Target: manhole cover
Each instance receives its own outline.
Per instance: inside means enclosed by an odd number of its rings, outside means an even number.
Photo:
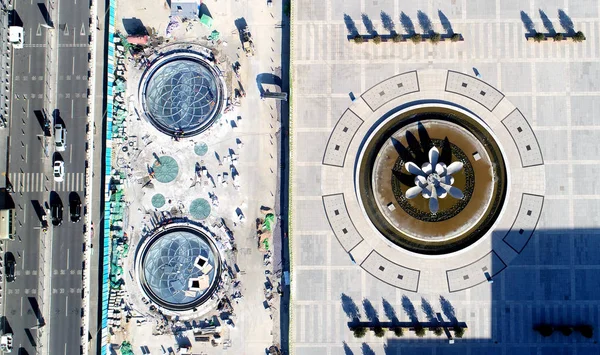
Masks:
[[[208,151],[208,145],[202,141],[194,146],[194,151],[196,155],[200,156],[204,156]]]
[[[161,156],[153,162],[152,167],[154,171],[155,177],[157,181],[163,183],[167,183],[171,182],[177,178],[179,168],[177,163],[173,157],[167,156]]]
[[[192,217],[199,220],[203,220],[207,218],[210,214],[211,210],[211,207],[209,203],[206,199],[200,198],[198,199],[193,200],[190,206],[190,213]]]
[[[161,208],[165,203],[165,197],[161,194],[155,194],[152,198],[152,206],[156,208]]]

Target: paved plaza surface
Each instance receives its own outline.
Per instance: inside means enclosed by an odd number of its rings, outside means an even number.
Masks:
[[[600,137],[598,73],[600,46],[596,33],[600,17],[600,3],[592,1],[411,1],[368,1],[300,0],[293,4],[292,17],[292,195],[291,232],[292,270],[291,350],[295,354],[598,354],[598,333],[590,340],[575,334],[568,337],[556,333],[545,339],[531,328],[538,323],[565,324],[597,324],[600,319],[598,237],[600,202],[593,182],[598,163],[596,143]],[[434,97],[456,103],[485,120],[492,113],[498,120],[488,122],[504,149],[511,175],[507,207],[494,235],[455,257],[419,258],[401,253],[368,233],[366,222],[353,220],[363,215],[354,202],[352,173],[359,144],[379,116],[415,100],[430,100]],[[407,330],[401,339],[390,333],[380,339],[369,333],[365,338],[355,339],[348,327],[352,306],[357,305],[363,321],[371,320],[408,322],[415,318],[424,323],[437,319],[465,322],[469,330],[451,346],[444,335],[438,338],[430,332],[421,340]],[[382,35],[391,33],[382,22],[382,10],[394,21],[395,31],[406,36],[413,30],[421,34],[429,21],[437,33],[461,33],[465,41],[438,43],[355,43],[347,40],[351,30],[367,36],[373,29]],[[531,21],[536,30],[544,33],[563,32],[569,21],[588,38],[583,43],[527,42],[526,35],[532,33],[523,25]],[[368,90],[391,78],[405,78],[403,91],[386,98],[387,90]],[[474,279],[470,265],[492,268],[494,283]],[[376,273],[387,269],[402,270],[394,280]],[[488,94],[459,92],[464,82]],[[337,129],[349,128],[355,135],[346,141]],[[352,220],[350,229],[336,225],[346,216]],[[518,138],[522,130],[539,148]],[[523,215],[537,217],[533,222],[524,222]],[[346,205],[347,214],[339,207],[326,211],[327,207]],[[345,195],[344,201],[335,200],[336,193]],[[510,215],[514,224],[501,220]],[[532,234],[523,239],[513,234]],[[378,252],[383,258],[371,260]],[[336,138],[342,143],[331,145]]]

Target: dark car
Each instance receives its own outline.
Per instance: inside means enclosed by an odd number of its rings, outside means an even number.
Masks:
[[[14,271],[16,262],[14,256],[11,252],[7,252],[5,255],[5,267],[6,281],[9,282],[13,282],[15,279]]]
[[[73,223],[80,221],[81,217],[81,201],[78,194],[76,192],[72,192],[69,197],[70,218]]]
[[[58,226],[62,224],[63,214],[63,207],[59,200],[51,203],[51,210],[52,222],[53,226]]]

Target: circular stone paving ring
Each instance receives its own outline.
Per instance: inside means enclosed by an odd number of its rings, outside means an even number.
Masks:
[[[534,232],[542,212],[545,189],[545,169],[542,153],[534,132],[524,115],[494,87],[470,75],[446,70],[423,70],[398,74],[374,85],[354,100],[333,127],[324,149],[320,174],[323,210],[334,235],[353,261],[371,275],[392,286],[412,292],[456,292],[490,281],[523,251]]]

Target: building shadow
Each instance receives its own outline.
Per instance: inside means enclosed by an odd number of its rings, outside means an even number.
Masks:
[[[372,36],[377,35],[377,33],[372,21],[371,20],[367,15],[363,13],[361,16],[362,20],[367,32]]]
[[[525,28],[525,29],[529,35],[534,35],[537,31],[535,30],[535,26],[528,14],[523,11],[522,10],[520,14],[521,16],[521,21],[522,21]]]
[[[202,17],[202,15],[206,15],[212,18],[212,15],[210,11],[205,3],[206,2],[202,2],[199,9],[199,17]]]
[[[540,9],[539,11],[540,17],[542,20],[543,25],[550,35],[555,35],[556,33],[552,22],[545,13],[545,12]]]
[[[417,12],[417,17],[419,24],[422,29],[424,34],[429,34],[433,33],[433,26],[430,19],[429,18],[424,12],[420,11]]]
[[[451,24],[449,20],[444,13],[440,10],[438,10],[438,16],[440,19],[442,27],[446,33],[446,34],[450,36],[454,35],[454,31]]]
[[[413,23],[409,16],[407,15],[403,12],[401,12],[400,17],[400,22],[403,28],[408,35],[411,36],[415,34],[415,28]]]
[[[571,19],[565,12],[564,10],[560,9],[558,11],[559,22],[561,26],[569,35],[574,35],[575,33],[573,21]]]
[[[344,22],[348,31],[349,35],[353,37],[359,35],[358,28],[357,30],[356,24],[352,18],[347,14],[344,14]]]
[[[277,90],[281,90],[282,83],[282,79],[278,76],[270,73],[262,73],[257,75],[256,79],[257,87],[260,93],[261,98],[266,91],[264,85],[271,85],[280,88]],[[274,90],[270,90],[268,91],[274,92]]]
[[[384,29],[393,34],[397,33],[396,32],[395,29],[395,25],[391,16],[382,10],[380,14],[381,19]]]

